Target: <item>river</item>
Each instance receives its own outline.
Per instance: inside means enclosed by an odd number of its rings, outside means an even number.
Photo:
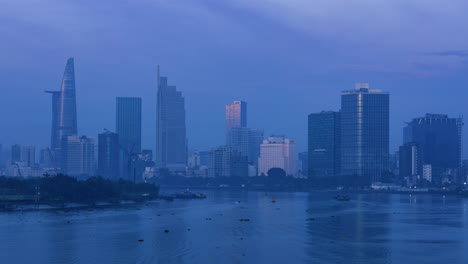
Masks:
[[[0,213],[0,263],[97,263],[101,264],[114,263],[452,263],[468,263],[468,200],[455,196],[423,194],[418,195],[398,194],[351,194],[351,201],[341,202],[333,200],[334,194],[329,192],[289,193],[285,192],[271,193],[248,191],[205,191],[209,198],[202,200],[155,201],[145,204],[119,206],[94,209],[54,210]],[[273,195],[277,203],[272,203]]]

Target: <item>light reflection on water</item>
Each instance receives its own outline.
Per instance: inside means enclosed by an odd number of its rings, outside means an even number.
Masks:
[[[468,263],[468,234],[466,230],[468,201],[454,196],[420,195],[354,194],[350,202],[338,202],[331,199],[335,194],[326,192],[304,193],[275,193],[276,204],[271,202],[272,195],[264,192],[230,191],[206,191],[208,200],[178,200],[171,202],[159,201],[143,205],[136,205],[90,210],[53,211],[0,213],[0,259],[6,263],[236,263],[430,263],[448,262],[453,263]]]

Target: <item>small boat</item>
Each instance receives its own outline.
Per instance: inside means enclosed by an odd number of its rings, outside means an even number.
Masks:
[[[350,197],[348,195],[340,194],[338,196],[337,194],[334,198],[335,200],[340,201],[350,201]]]
[[[272,201],[270,202],[275,203],[276,202],[275,198],[276,197],[272,196]]]
[[[205,199],[206,197],[206,195],[202,193],[195,193],[191,192],[187,189],[179,193],[174,194],[173,197],[177,199]]]

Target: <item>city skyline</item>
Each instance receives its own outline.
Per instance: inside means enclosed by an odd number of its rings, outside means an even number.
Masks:
[[[44,90],[59,89],[64,60],[71,56],[75,57],[78,112],[80,134],[96,136],[103,127],[113,127],[114,97],[133,96],[144,98],[143,143],[146,148],[155,146],[153,119],[155,106],[154,94],[156,64],[164,65],[165,72],[184,93],[187,100],[187,128],[191,149],[207,149],[211,146],[223,144],[225,135],[221,133],[207,133],[201,128],[209,126],[218,131],[224,127],[223,112],[218,110],[233,100],[249,101],[249,123],[264,129],[266,135],[284,133],[296,139],[299,150],[306,150],[306,123],[302,117],[310,113],[339,108],[339,99],[335,96],[356,82],[367,81],[374,87],[392,93],[390,132],[390,144],[392,152],[398,149],[402,138],[400,128],[407,120],[427,113],[444,113],[455,117],[468,115],[463,98],[468,84],[464,27],[448,12],[453,9],[457,15],[466,5],[458,2],[452,6],[439,6],[435,3],[415,14],[401,13],[401,0],[387,4],[393,6],[388,13],[375,15],[375,9],[365,8],[357,1],[349,3],[348,10],[358,12],[360,16],[350,15],[331,3],[305,3],[301,0],[285,3],[286,7],[299,12],[297,17],[288,12],[276,16],[259,6],[268,5],[273,10],[281,10],[278,3],[260,1],[244,8],[231,3],[220,3],[215,7],[206,3],[195,1],[181,10],[175,3],[160,0],[157,4],[141,3],[132,5],[136,13],[140,11],[138,19],[128,20],[120,14],[128,9],[117,3],[111,12],[101,3],[93,3],[86,12],[80,8],[72,17],[50,17],[49,8],[56,6],[53,2],[39,4],[29,1],[12,3],[2,8],[4,25],[1,29],[6,41],[1,43],[4,60],[0,64],[0,85],[3,93],[0,99],[0,113],[15,113],[14,119],[9,115],[0,115],[0,122],[8,124],[10,128],[2,132],[0,141],[6,146],[21,142],[42,147],[49,145],[50,123],[31,114],[50,118],[50,97],[43,94]],[[409,27],[401,28],[398,23],[399,19],[389,19],[393,15],[411,22]],[[64,13],[71,12],[76,5],[70,3],[61,3]],[[178,20],[169,27],[154,27],[170,20]],[[311,10],[322,10],[328,8],[327,16],[319,16]],[[184,21],[188,17],[201,18],[188,26]],[[348,24],[357,34],[350,34],[342,27]],[[306,22],[307,28],[300,27],[295,19]],[[376,20],[372,25],[366,22],[370,16]],[[447,87],[451,92],[439,92],[441,87]],[[36,41],[34,46],[29,40],[32,35]],[[468,143],[465,135],[463,142],[466,150]],[[279,101],[284,107],[271,106]],[[34,10],[26,15],[25,10]],[[416,24],[423,28],[414,29]],[[426,21],[434,15],[434,20]],[[423,94],[425,101],[419,100]]]
[[[74,97],[75,93],[74,58],[69,58],[67,61],[60,91],[45,91],[52,94],[52,133],[50,137],[51,139],[50,145],[53,146],[57,145],[56,141],[57,135],[62,132],[63,128],[59,131],[56,127],[65,127],[63,126],[59,126],[59,122],[64,122],[66,121],[72,124],[69,129],[65,129],[65,133],[77,134],[76,103]],[[242,123],[241,127],[246,125],[246,108],[247,103],[243,101],[233,101],[234,103],[226,105],[226,113],[227,115],[228,106],[235,106],[236,104],[243,105],[242,110]],[[61,106],[66,100],[72,103],[68,110],[71,113],[69,118],[63,118],[64,114],[61,114],[61,111],[66,111]],[[398,150],[401,143],[394,142],[395,146],[392,146],[390,153]],[[204,149],[196,146],[188,146],[189,151]],[[141,105],[141,98],[135,97],[117,97],[116,100],[127,98],[132,99],[132,98],[140,100]],[[72,97],[71,92],[68,99],[64,89],[73,90]],[[307,138],[301,145],[305,145],[305,149],[307,149]],[[98,133],[96,132],[90,134],[95,138],[97,138]],[[142,149],[142,144],[140,143],[137,148]],[[32,144],[35,146],[43,146],[40,144]],[[269,134],[265,134],[266,136],[270,135],[274,135],[274,133]],[[210,146],[205,149],[209,149],[215,145]],[[346,92],[346,90],[342,90],[341,93]],[[3,143],[4,146],[8,146],[8,144]],[[11,144],[12,145],[17,144],[18,142]],[[465,153],[462,152],[462,158]],[[241,120],[236,121],[241,123]]]
[[[52,91],[48,90],[45,92],[52,94],[52,127],[59,127],[58,121],[62,122],[66,119],[60,119],[60,111],[64,111],[60,107],[61,101],[72,100],[72,98],[66,99],[66,96],[62,96],[62,91]],[[75,87],[74,70],[74,58],[68,58],[62,81],[61,89],[65,89],[65,87]],[[42,141],[43,143],[33,143],[34,146],[40,147],[44,147],[57,145],[55,138],[57,138],[58,132],[55,132],[56,135],[49,135],[50,141],[49,143]],[[401,141],[396,142],[392,142],[390,152],[397,152],[399,147],[404,138],[401,135]],[[193,150],[208,149],[217,144],[212,144],[210,145],[201,147],[199,146],[190,146],[187,148],[191,151]],[[300,145],[299,151],[307,150],[307,137],[305,137],[305,141],[300,142],[299,147]],[[2,142],[3,146],[9,146],[20,143],[22,143],[17,141],[8,143]],[[73,131],[77,131],[77,126],[75,125],[67,130]],[[152,147],[147,143],[142,143],[140,147]],[[399,137],[394,135],[400,133],[391,131],[392,138]],[[98,132],[91,132],[90,135],[97,138]],[[73,122],[77,123],[77,117],[73,118],[69,118],[71,121],[76,120]],[[126,97],[115,97],[118,98],[138,98],[131,96]],[[276,134],[273,132],[264,134],[267,136]],[[327,111],[323,109],[331,109],[331,107],[327,107],[318,111]],[[468,154],[462,153],[462,158],[468,156]],[[418,115],[422,115],[426,112],[431,112],[429,111],[423,111]],[[75,102],[72,108],[76,108],[77,103]],[[400,129],[406,122],[405,120],[400,126]],[[54,120],[58,120],[57,124],[53,124]],[[245,104],[247,103],[243,101],[233,101],[236,102],[241,102]],[[346,91],[348,89],[342,89],[340,92]],[[144,113],[147,115],[151,116],[151,113]],[[76,110],[74,114],[76,117],[76,112],[80,112]],[[53,132],[59,129],[52,129]],[[85,122],[86,122],[86,118],[82,118]],[[455,116],[462,116],[460,115],[452,115]],[[145,128],[150,126],[145,125]],[[152,129],[145,129],[147,131]],[[464,140],[461,141],[466,144]],[[415,118],[413,117],[409,118],[410,119]],[[148,117],[144,118],[148,120]]]

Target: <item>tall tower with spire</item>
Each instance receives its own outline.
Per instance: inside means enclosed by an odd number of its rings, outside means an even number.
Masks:
[[[185,111],[185,102],[181,92],[176,90],[176,86],[168,85],[167,77],[161,77],[159,71],[159,66],[158,64],[157,75],[157,81],[158,85],[157,96],[156,127],[156,150],[155,154],[156,158],[156,167],[168,169],[173,172],[185,172],[187,157],[187,141],[186,134]]]
[[[68,58],[61,85],[60,91],[45,91],[48,93],[52,94],[52,118],[51,141],[51,151],[60,151],[62,139],[66,136],[77,135],[77,120],[76,97],[75,83],[74,64],[74,58]],[[57,152],[55,157],[58,158]]]

